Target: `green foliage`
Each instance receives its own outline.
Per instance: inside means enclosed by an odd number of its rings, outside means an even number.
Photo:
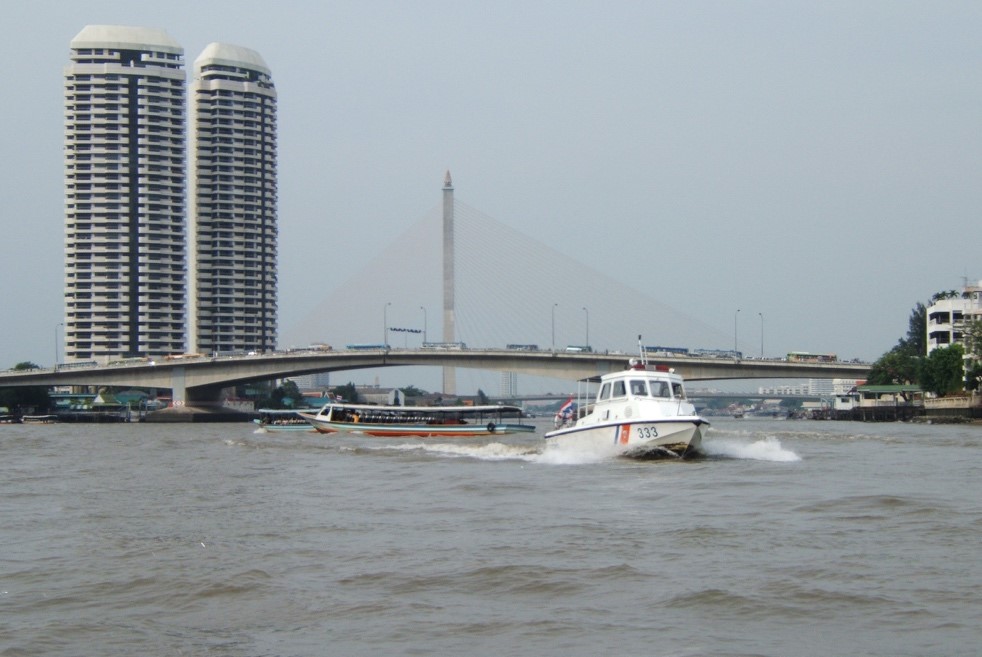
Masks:
[[[400,389],[405,395],[408,398],[426,396],[427,392],[418,388],[413,385],[410,385]]]
[[[976,360],[968,369],[965,375],[965,389],[969,391],[978,391],[982,386],[982,362]]]
[[[965,346],[966,354],[972,354],[977,361],[982,355],[982,320],[978,319],[974,319],[966,323],[963,330],[963,342]]]
[[[287,380],[277,389],[282,391],[283,398],[282,396],[284,406],[292,408],[304,405],[303,404],[303,396],[294,380]]]
[[[919,379],[920,363],[921,359],[913,356],[906,349],[895,347],[894,349],[886,353],[872,365],[867,380],[870,385],[878,385],[909,384],[916,383]]]
[[[25,361],[16,364],[12,369],[16,371],[21,371],[37,369],[41,369],[40,366],[30,361]]]
[[[359,399],[355,384],[352,382],[334,388],[330,391],[347,402],[352,403],[358,403]]]
[[[482,389],[478,389],[477,392],[478,401],[479,405],[486,405],[489,403],[489,399]]]
[[[907,336],[899,340],[897,345],[878,359],[872,366],[866,382],[872,385],[912,384],[919,381],[922,360],[926,351],[926,306],[918,302],[910,313]]]
[[[965,389],[969,391],[978,391],[982,386],[982,320],[975,319],[966,323],[963,332],[963,339],[966,355],[969,357],[965,364]]]
[[[925,305],[918,302],[912,310],[909,319],[908,330],[906,338],[900,340],[897,346],[913,358],[922,358],[926,352],[926,347],[927,311]]]
[[[256,408],[283,409],[295,408],[303,406],[303,396],[295,382],[291,380],[286,380],[282,385],[274,389],[268,396],[256,402]]]
[[[957,392],[961,392],[964,388],[964,367],[963,362],[964,350],[960,344],[953,344],[947,347],[933,350],[929,356],[923,360],[920,376],[920,382],[923,389],[941,396]]]
[[[930,300],[932,304],[940,300],[953,299],[961,297],[961,293],[959,291],[952,289],[953,290],[940,291],[931,296],[931,300]]]

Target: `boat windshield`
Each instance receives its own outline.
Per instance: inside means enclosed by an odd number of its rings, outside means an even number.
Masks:
[[[640,379],[621,380],[604,383],[601,387],[596,397],[596,401],[605,401],[627,396],[629,390],[631,396],[644,398],[649,397],[659,399],[685,399],[683,383],[666,380],[650,379]]]
[[[625,382],[622,380],[618,380],[613,382],[613,386],[612,397],[614,398],[623,397],[627,396]]]
[[[631,392],[634,397],[642,397],[669,398],[670,394],[669,385],[667,381],[635,379],[630,381],[630,386]]]
[[[649,384],[652,397],[661,398],[669,398],[670,396],[668,383],[665,381],[659,381],[651,380]]]

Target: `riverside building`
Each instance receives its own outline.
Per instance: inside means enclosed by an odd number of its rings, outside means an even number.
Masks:
[[[182,48],[162,30],[134,27],[91,25],[80,31],[70,43],[70,62],[64,72],[65,127],[65,357],[69,361],[181,353],[185,347],[185,175],[184,171],[186,82]]]
[[[276,348],[277,330],[277,98],[270,72],[261,56],[251,49],[213,42],[194,60],[189,131],[189,333],[190,351],[204,354],[271,351]]]
[[[973,325],[982,318],[982,280],[974,283],[965,283],[960,292],[954,291],[950,293],[935,295],[926,309],[927,331],[926,337],[927,341],[926,347],[928,355],[936,349],[949,347],[953,344],[960,344],[965,348],[966,356],[974,356],[972,341]]]

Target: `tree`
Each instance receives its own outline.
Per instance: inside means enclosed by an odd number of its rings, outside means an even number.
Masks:
[[[331,392],[340,397],[347,402],[354,403],[358,402],[359,398],[355,384],[352,382],[334,388]]]
[[[877,385],[908,384],[918,382],[920,373],[921,363],[926,352],[926,307],[919,301],[912,310],[910,315],[907,336],[899,340],[896,346],[882,356],[873,364],[867,379],[868,384]]]
[[[422,390],[413,385],[410,385],[399,389],[404,393],[407,398],[416,398],[424,396],[428,393],[424,390]]]
[[[976,318],[966,323],[963,334],[963,340],[967,357],[965,364],[966,373],[965,378],[965,390],[976,391],[982,388],[982,319]]]
[[[302,405],[303,400],[303,396],[294,380],[285,380],[279,389],[282,390],[282,402],[284,406],[292,408]]]
[[[481,388],[477,390],[477,395],[480,405],[487,405],[489,401],[488,397]]]
[[[952,299],[961,297],[961,293],[956,290],[952,289],[953,290],[940,291],[931,296],[931,304],[941,300]]]
[[[911,357],[920,358],[924,356],[926,352],[926,343],[927,315],[926,308],[923,303],[918,302],[912,310],[909,319],[908,330],[906,338],[900,340],[897,346],[906,351]]]
[[[914,357],[899,346],[881,356],[872,366],[867,378],[867,383],[873,385],[891,385],[916,383],[919,379],[920,363],[921,359]]]
[[[957,343],[946,347],[933,350],[929,356],[924,359],[921,369],[920,383],[924,390],[942,396],[956,392],[961,392],[964,388],[964,365],[963,361],[964,351],[963,347]]]
[[[286,380],[283,384],[272,391],[269,396],[259,400],[256,404],[257,408],[281,409],[302,406],[303,396],[295,382],[291,380]]]
[[[978,391],[982,386],[982,363],[976,360],[968,369],[965,375],[965,389],[971,391]]]
[[[976,318],[966,323],[963,332],[963,342],[965,347],[966,355],[970,356],[972,360],[978,362],[982,357],[982,319]]]

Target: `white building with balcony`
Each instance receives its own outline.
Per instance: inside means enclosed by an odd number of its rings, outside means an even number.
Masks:
[[[275,350],[277,338],[277,94],[268,68],[259,53],[244,47],[212,42],[194,62],[189,133],[189,342],[191,351],[201,353],[251,351],[262,352]]]
[[[70,62],[64,70],[65,262],[64,317],[66,361],[133,356],[156,356],[185,351],[185,77],[182,47],[161,29],[89,24],[70,42]]]
[[[926,310],[926,327],[927,335],[926,348],[929,355],[934,349],[946,347],[956,343],[966,346],[966,352],[970,351],[966,344],[968,326],[974,321],[982,319],[982,280],[977,283],[964,286],[960,294],[946,298],[936,298]]]

